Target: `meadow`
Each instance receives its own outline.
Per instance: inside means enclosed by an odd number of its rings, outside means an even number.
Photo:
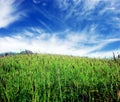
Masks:
[[[29,55],[25,54],[26,55],[22,55],[8,56],[0,58],[0,102],[119,102],[120,97],[117,92],[120,90],[120,60],[115,61],[112,59],[107,59],[89,58],[85,58],[69,56],[60,55],[38,54],[33,54]]]

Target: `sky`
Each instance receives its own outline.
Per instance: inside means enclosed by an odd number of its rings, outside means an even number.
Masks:
[[[78,56],[99,57],[101,58],[106,57],[113,57],[112,53],[115,52],[116,54],[120,53],[120,0],[0,0],[0,53],[7,52],[18,52],[22,51],[26,49],[34,52],[41,53],[57,54],[68,55]]]

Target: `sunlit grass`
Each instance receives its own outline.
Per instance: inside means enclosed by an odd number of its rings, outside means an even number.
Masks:
[[[99,102],[116,102],[118,101],[118,97],[117,93],[120,89],[120,61],[119,59],[116,63],[114,60],[102,59],[98,59],[84,58],[68,56],[50,55],[41,55],[34,54],[30,55],[25,55],[9,56],[2,58],[0,58],[0,98],[1,102],[86,102],[96,101]]]

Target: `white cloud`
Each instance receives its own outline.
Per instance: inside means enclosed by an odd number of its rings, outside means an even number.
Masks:
[[[41,20],[38,21],[50,32],[52,32],[52,29],[47,25],[49,24],[47,24]]]
[[[0,18],[0,28],[3,28],[7,26],[11,23],[19,19],[19,18],[22,13],[16,13],[17,9],[16,7],[15,9],[15,3],[14,5],[15,0],[0,0],[0,11],[1,9]]]
[[[84,10],[86,11],[87,10],[91,10],[95,8],[101,0],[85,0],[84,5]]]
[[[33,2],[37,4],[41,3],[41,0],[33,0]]]
[[[108,39],[100,41],[94,46],[86,48],[90,51],[88,52],[91,52],[96,50],[100,50],[101,49],[105,46],[111,43],[115,42],[120,41],[120,38],[115,38],[111,39]]]
[[[115,14],[116,13],[120,13],[120,8],[119,10],[120,5],[119,0],[71,0],[72,3],[70,3],[70,0],[56,0],[59,5],[58,6],[60,9],[64,11],[65,9],[67,13],[66,14],[65,19],[67,20],[72,17],[76,17],[75,18],[80,20],[87,17],[87,19],[90,19],[90,16],[94,10],[97,10],[96,7],[100,6],[101,1],[103,4],[104,2],[104,6],[101,5],[101,9],[100,9],[96,12],[100,13],[98,14],[101,15],[107,12],[111,12]]]
[[[86,56],[91,57],[97,58],[95,57],[100,58],[113,58],[113,53],[114,51],[116,58],[118,54],[119,51],[120,53],[120,49],[116,50],[108,51],[101,52],[97,52],[91,53]]]
[[[62,39],[58,37],[55,33],[52,35],[47,34],[49,33],[43,32],[42,31],[42,34],[40,29],[31,28],[35,30],[33,31],[38,31],[40,34],[35,36],[31,39],[29,39],[26,37],[22,35],[17,35],[9,37],[1,37],[0,40],[0,53],[3,52],[11,51],[15,51],[20,52],[20,50],[28,49],[33,51],[36,52],[44,53],[59,54],[67,55],[82,56],[97,57],[101,56],[99,57],[111,56],[112,54],[112,52],[99,52],[99,48],[100,49],[101,49],[108,44],[112,43],[113,42],[120,41],[120,39],[119,38],[107,39],[102,40],[98,39],[99,37],[99,36],[94,37],[94,39],[88,35],[84,32],[80,33],[76,32],[67,31],[68,33],[69,34],[65,36],[65,39]],[[90,43],[93,42],[96,44],[89,46],[89,45],[87,46],[83,44],[85,43]],[[92,53],[90,52],[98,50],[98,52]],[[31,33],[29,30],[27,33]],[[94,40],[98,40],[99,41],[94,41]],[[26,32],[27,31],[23,32],[26,33]]]
[[[30,32],[26,30],[25,29],[24,36],[33,37],[34,35],[34,33]]]
[[[64,10],[68,9],[69,5],[69,0],[56,0],[60,9],[63,10]]]
[[[21,37],[20,36],[18,37],[14,36],[16,37],[6,37],[0,38],[0,52],[4,52],[15,51],[19,51],[21,47],[22,48],[26,48],[27,44],[28,45],[27,41],[23,41],[25,40]]]

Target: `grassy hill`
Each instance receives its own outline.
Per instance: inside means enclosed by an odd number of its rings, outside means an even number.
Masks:
[[[0,101],[3,102],[115,102],[119,101],[120,95],[119,97],[118,92],[120,89],[120,60],[114,61],[115,60],[102,59],[84,58],[68,56],[51,55],[37,54],[33,54],[31,55],[21,55],[9,56],[1,58],[0,59]]]

